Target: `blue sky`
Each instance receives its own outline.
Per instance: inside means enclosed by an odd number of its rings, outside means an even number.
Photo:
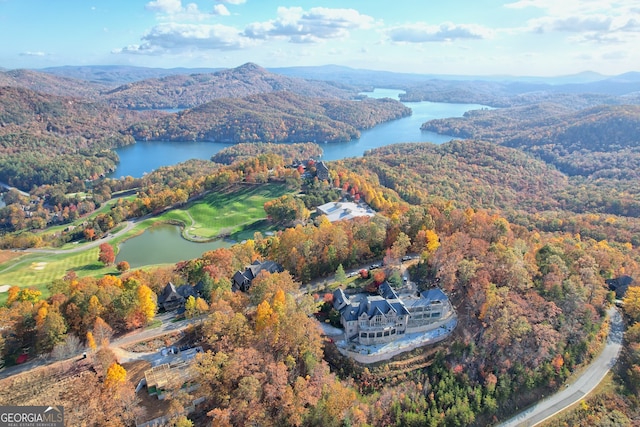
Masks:
[[[565,75],[589,70],[611,75],[640,69],[640,2],[636,0],[396,0],[328,0],[322,1],[288,0],[0,0],[0,68],[39,68],[63,65],[117,64],[168,68],[177,67],[234,67],[250,61],[266,67],[336,64],[352,67],[403,72],[473,75]]]

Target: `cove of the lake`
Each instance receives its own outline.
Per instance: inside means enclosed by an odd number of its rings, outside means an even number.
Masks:
[[[120,244],[116,262],[127,261],[133,269],[152,264],[175,263],[184,260],[188,260],[200,257],[204,252],[223,247],[229,247],[233,243],[221,239],[205,243],[198,243],[189,241],[182,238],[180,228],[170,224],[158,224],[146,230],[140,235],[127,240]]]
[[[371,129],[362,131],[360,139],[342,143],[322,144],[324,160],[337,160],[349,157],[360,157],[366,150],[401,142],[430,142],[438,144],[450,141],[453,137],[420,130],[421,124],[431,119],[463,116],[466,111],[490,107],[476,104],[457,104],[422,102],[404,104],[413,110],[412,116],[381,124]],[[219,240],[206,243],[199,243],[188,241],[183,238],[179,227],[168,224],[161,224],[148,229],[143,233],[120,244],[116,262],[126,260],[132,268],[155,264],[174,263],[199,257],[208,250],[230,246],[231,242]],[[234,144],[210,142],[159,142],[139,142],[116,150],[120,158],[120,163],[112,176],[117,177],[127,176],[140,177],[162,166],[168,166],[196,158],[208,160],[220,150]],[[391,89],[377,89],[365,95],[377,98],[387,97],[397,99],[400,91]]]
[[[337,160],[345,158],[362,156],[366,150],[396,143],[407,142],[430,142],[438,144],[450,141],[453,137],[420,130],[420,126],[426,121],[439,118],[461,117],[466,111],[491,107],[477,104],[460,104],[425,102],[406,102],[405,105],[412,109],[412,116],[384,123],[367,130],[363,130],[359,139],[346,142],[321,144],[323,151],[322,160]],[[127,176],[140,177],[162,166],[169,166],[191,159],[209,159],[220,150],[234,144],[215,142],[166,142],[158,141],[146,142],[140,141],[134,144],[116,149],[121,161],[111,176],[117,178]],[[398,99],[399,91],[395,89],[376,89],[372,92],[363,93],[371,98],[388,98]]]

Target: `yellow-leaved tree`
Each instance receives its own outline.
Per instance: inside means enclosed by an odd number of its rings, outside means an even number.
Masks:
[[[89,347],[91,351],[95,351],[97,347],[93,333],[90,331],[88,331],[86,335],[87,342],[87,346]]]
[[[629,317],[635,321],[640,321],[640,286],[630,286],[627,290],[625,297],[623,299],[623,305],[624,311]]]
[[[92,295],[89,300],[88,310],[88,314],[94,319],[99,316],[101,316],[103,311],[104,311],[104,308],[96,295]]]
[[[104,387],[107,389],[114,390],[125,383],[127,374],[126,370],[121,365],[116,362],[114,362],[108,367],[104,382]]]
[[[143,284],[138,286],[137,293],[138,301],[140,310],[144,315],[147,323],[151,321],[154,317],[156,313],[156,298],[154,292],[147,286]]]
[[[265,300],[258,305],[256,311],[255,325],[255,329],[257,333],[264,331],[268,327],[273,325],[274,319],[274,312],[271,306],[267,300]]]
[[[439,238],[435,231],[433,230],[427,229],[426,231],[425,229],[426,243],[426,250],[428,254],[432,254],[433,253],[437,250],[440,245]]]

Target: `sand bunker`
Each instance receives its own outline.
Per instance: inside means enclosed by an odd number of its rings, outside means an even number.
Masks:
[[[2,293],[7,292],[10,287],[9,285],[3,285],[1,286],[0,287],[0,293]]]
[[[48,262],[37,262],[39,263],[34,263],[32,264],[32,268],[35,270],[42,270],[46,267],[47,263]]]

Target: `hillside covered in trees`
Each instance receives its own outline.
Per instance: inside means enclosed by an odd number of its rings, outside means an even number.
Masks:
[[[320,157],[323,151],[318,144],[308,143],[279,144],[261,143],[253,143],[239,144],[225,148],[216,153],[212,158],[214,162],[228,165],[240,160],[247,160],[252,157],[265,154],[275,154],[281,156],[284,160],[285,164],[291,164],[295,162],[301,162],[308,159],[315,159]]]
[[[423,83],[407,85],[405,93],[400,95],[400,99],[405,102],[429,101],[434,102],[477,103],[499,108],[513,107],[545,102],[554,102],[575,110],[602,105],[640,104],[640,98],[638,92],[640,88],[640,82],[635,75],[627,78],[623,76],[593,82],[564,84],[549,84],[540,82],[475,80],[471,81],[432,79]]]
[[[129,130],[135,139],[184,141],[193,140],[207,140],[225,142],[326,142],[347,141],[360,137],[359,129],[367,129],[380,123],[410,115],[412,111],[399,102],[391,99],[365,99],[361,101],[331,100],[324,98],[311,98],[289,92],[269,92],[250,96],[243,98],[230,98],[218,99],[188,110],[151,121],[132,125]]]
[[[141,109],[186,108],[198,106],[219,98],[241,98],[249,95],[279,91],[290,91],[304,96],[341,99],[351,99],[358,93],[357,88],[320,81],[313,81],[274,74],[255,64],[248,63],[236,68],[224,70],[214,73],[183,75],[175,75],[129,83],[103,93],[104,100],[112,104],[127,108]]]
[[[33,70],[18,69],[14,70],[0,71],[0,87],[5,87],[22,88],[46,94],[60,96],[90,98],[94,99],[99,95],[101,91],[109,89],[109,86],[97,83],[88,82],[83,80],[61,75],[53,75]]]
[[[378,216],[334,223],[321,219],[267,236],[257,235],[243,243],[205,253],[199,258],[152,271],[134,271],[102,278],[80,277],[72,273],[50,284],[50,298],[13,288],[9,305],[0,310],[0,317],[18,332],[5,343],[13,358],[26,345],[44,352],[65,345],[69,339],[132,329],[151,321],[149,292],[159,293],[167,282],[195,284],[201,282],[207,291],[202,309],[210,315],[198,332],[208,352],[198,358],[194,368],[199,388],[186,399],[179,387],[168,392],[181,402],[202,396],[201,417],[240,426],[253,421],[266,425],[337,426],[346,418],[353,425],[486,425],[503,418],[557,388],[573,369],[591,359],[607,332],[602,320],[609,295],[604,280],[624,274],[638,277],[638,249],[628,241],[597,240],[583,232],[548,232],[510,222],[496,209],[488,210],[474,204],[473,198],[454,200],[444,196],[420,199],[418,192],[439,191],[425,181],[415,181],[411,202],[382,167],[401,154],[388,147],[388,153],[330,164],[331,182],[315,183],[327,190],[337,187],[354,199],[364,200],[379,212]],[[388,260],[386,276],[403,250],[420,254],[420,260],[410,274],[422,289],[438,284],[450,295],[460,317],[455,336],[443,345],[419,350],[402,361],[364,368],[331,352],[331,342],[324,342],[310,317],[315,305],[312,296],[294,297],[304,292],[304,283],[333,274],[340,264],[347,269],[384,257]],[[167,168],[150,175],[134,200],[122,200],[106,215],[141,216],[203,190],[218,191],[231,184],[288,180],[301,184],[297,170],[285,167],[283,158],[270,152],[209,170],[205,175],[190,174],[184,167]],[[389,169],[415,180],[418,176],[439,174],[434,165],[439,157],[444,167],[455,171],[464,151],[473,161],[458,170],[497,185],[519,171],[524,178],[512,184],[510,197],[516,198],[516,189],[544,190],[552,170],[515,150],[486,143],[474,146],[467,142],[444,144],[438,153],[431,144],[418,144]],[[256,278],[248,295],[230,292],[230,276],[257,258],[279,261],[288,271]],[[617,228],[617,221],[603,223]]]
[[[454,141],[440,145],[428,144],[399,144],[380,148],[366,152],[364,164],[361,160],[346,160],[346,167],[362,173],[375,173],[382,184],[394,190],[407,202],[420,205],[445,200],[459,206],[498,210],[511,221],[531,229],[580,233],[598,240],[608,239],[623,242],[640,243],[640,194],[633,182],[602,178],[597,180],[568,176],[542,161],[519,150],[482,141]],[[614,225],[609,215],[617,215]]]
[[[494,110],[480,110],[467,112],[462,118],[438,119],[423,124],[422,129],[451,135],[464,138],[480,139],[519,149],[532,154],[553,165],[568,175],[579,175],[592,178],[613,178],[621,180],[637,180],[640,163],[640,107],[632,105],[610,106],[599,106],[574,112],[553,104],[538,105]]]
[[[491,425],[552,392],[596,354],[608,331],[604,313],[613,298],[604,281],[625,275],[640,278],[640,202],[634,172],[638,115],[637,107],[599,107],[579,112],[558,103],[470,113],[459,121],[432,122],[475,139],[441,144],[405,144],[379,148],[360,158],[328,163],[330,180],[304,179],[298,169],[288,167],[297,156],[313,152],[315,145],[276,146],[264,143],[230,148],[217,158],[221,163],[194,161],[160,169],[139,179],[97,180],[91,191],[94,200],[106,201],[114,190],[132,192],[72,230],[49,236],[49,242],[92,240],[115,229],[122,220],[153,215],[204,194],[228,191],[235,185],[282,183],[303,194],[294,201],[312,204],[326,195],[365,202],[379,213],[374,217],[331,223],[322,216],[224,248],[172,265],[91,277],[96,271],[68,271],[47,286],[48,296],[27,287],[10,286],[6,306],[0,308],[0,354],[13,364],[25,350],[35,354],[70,354],[85,345],[95,351],[95,366],[85,374],[86,382],[70,380],[64,393],[53,395],[53,388],[39,387],[39,396],[61,404],[90,385],[123,417],[135,404],[134,385],[122,380],[121,389],[111,390],[106,353],[111,334],[128,332],[153,322],[157,296],[168,282],[202,286],[197,311],[208,316],[194,331],[205,351],[194,364],[195,391],[174,383],[167,391],[172,411],[197,398],[204,398],[193,417],[215,425],[378,426]],[[278,91],[238,99],[218,99],[178,114],[149,113],[147,121],[131,111],[105,110],[98,104],[11,88],[3,91],[0,132],[8,158],[35,173],[57,171],[77,162],[76,176],[93,176],[96,160],[113,146],[130,142],[128,132],[150,139],[261,139],[310,141],[312,135],[341,136],[409,113],[401,104],[390,100],[343,101],[314,98]],[[454,335],[440,345],[423,348],[390,362],[365,367],[337,354],[330,340],[325,340],[311,315],[332,302],[328,280],[338,270],[356,268],[384,259],[383,278],[392,276],[403,254],[418,253],[419,259],[409,267],[411,278],[421,290],[439,285],[450,297],[460,319]],[[0,209],[0,225],[7,231],[44,228],[53,215],[44,206],[46,201],[60,218],[76,218],[90,211],[91,199],[70,201],[61,189],[45,186],[32,190],[39,207],[24,211],[30,200],[11,191],[7,208]],[[632,292],[625,304],[631,326],[621,372],[630,392],[616,395],[618,425],[632,425],[638,418],[638,397],[640,293]],[[258,275],[248,294],[231,292],[231,275],[257,259],[276,261],[287,269],[282,273]],[[2,240],[3,247],[18,247],[31,237],[34,246],[45,242],[38,231],[7,234]],[[625,171],[606,175],[604,167],[591,170],[581,162],[605,159],[613,155]],[[74,424],[95,422],[81,410],[69,414]],[[558,159],[564,159],[585,172],[571,176]],[[101,407],[95,396],[86,396],[87,403]],[[22,382],[16,380],[2,390],[12,390]]]
[[[110,149],[133,143],[133,138],[122,131],[127,125],[139,120],[145,116],[135,112],[112,109],[105,105],[82,99],[48,95],[22,88],[2,87],[0,91],[0,172],[0,180],[23,189],[29,189],[33,186],[69,182],[76,178],[81,180],[97,177],[116,167],[117,155]]]

